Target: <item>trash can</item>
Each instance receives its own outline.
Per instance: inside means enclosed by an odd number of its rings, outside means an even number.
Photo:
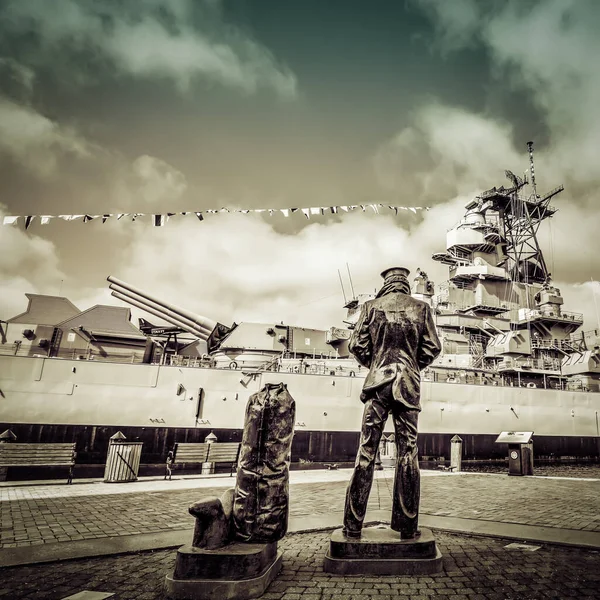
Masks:
[[[496,443],[508,443],[508,454],[509,468],[508,475],[525,476],[529,476],[533,475],[533,444],[532,440],[533,432],[502,432],[496,440]]]
[[[142,447],[143,442],[129,442],[121,432],[118,432],[110,438],[104,477],[104,482],[108,483],[137,481]]]

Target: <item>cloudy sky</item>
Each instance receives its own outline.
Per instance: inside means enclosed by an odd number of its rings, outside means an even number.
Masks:
[[[350,0],[139,0],[135,2],[79,0],[0,0],[0,213],[6,215],[157,213],[228,208],[271,208],[371,204],[429,206],[429,211],[377,215],[370,211],[311,218],[219,213],[200,222],[193,216],[172,218],[166,227],[153,228],[149,219],[39,224],[0,227],[0,318],[8,318],[25,309],[25,292],[66,295],[82,309],[96,303],[119,303],[108,295],[106,277],[111,274],[185,307],[223,322],[261,320],[320,327],[339,325],[344,315],[338,272],[350,264],[355,292],[372,292],[379,283],[379,271],[392,264],[425,269],[437,283],[447,278],[446,268],[430,260],[431,253],[445,249],[445,231],[462,217],[464,203],[481,190],[505,183],[505,168],[521,174],[528,166],[526,142],[534,139],[538,187],[542,192],[564,183],[566,190],[554,202],[560,211],[541,231],[547,261],[571,311],[586,311],[586,329],[597,327],[593,291],[600,297],[599,251],[600,122],[599,3],[595,0],[397,0],[370,2]]]

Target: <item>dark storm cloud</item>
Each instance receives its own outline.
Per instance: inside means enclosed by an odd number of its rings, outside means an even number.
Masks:
[[[542,0],[498,2],[415,0],[415,4],[430,15],[437,31],[436,43],[439,49],[449,54],[477,44],[489,52],[493,77],[503,82],[506,96],[512,91],[525,92],[543,120],[548,137],[542,164],[548,171],[561,176],[580,202],[590,202],[600,179],[600,170],[597,165],[596,150],[600,144],[600,122],[597,117],[600,100],[600,72],[595,63],[595,57],[600,55],[600,38],[597,31],[600,20],[600,4],[594,0]]]
[[[280,65],[269,51],[243,32],[222,22],[220,15],[220,3],[215,1],[171,0],[167,3],[156,0],[140,0],[134,3],[109,0],[98,2],[91,0],[57,0],[50,2],[23,2],[19,0],[8,0],[2,7],[3,26],[10,42],[21,48],[27,60],[42,68],[61,67],[69,72],[69,77],[77,79],[82,83],[94,81],[98,70],[136,78],[150,78],[170,81],[182,92],[188,91],[196,79],[205,79],[252,94],[260,87],[270,88],[283,97],[293,97],[296,93],[296,77],[284,66]]]

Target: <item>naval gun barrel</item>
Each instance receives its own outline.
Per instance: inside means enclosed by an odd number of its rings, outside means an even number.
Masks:
[[[140,298],[146,300],[146,304],[158,305],[164,313],[165,309],[184,322],[188,321],[196,328],[209,334],[216,328],[217,322],[211,319],[196,314],[161,300],[156,297],[110,275],[107,279],[111,284],[111,289],[119,291],[123,294],[123,291],[128,292],[126,295]]]
[[[208,338],[209,333],[199,333],[199,331],[188,326],[177,319],[173,318],[151,306],[142,302],[141,299],[136,299],[129,297],[113,288],[111,293],[116,298],[156,316],[182,329],[187,332],[204,340]]]
[[[195,335],[206,342],[209,353],[215,350],[236,326],[234,322],[230,328],[211,319],[196,314],[161,300],[133,286],[114,277],[110,276],[106,279],[110,282],[111,293],[118,298],[153,314]]]
[[[192,321],[165,307],[150,300],[144,296],[137,295],[124,288],[111,284],[109,287],[113,296],[119,295],[119,299],[133,304],[157,316],[165,319],[174,324],[179,326],[193,334],[206,339],[210,335],[211,331],[201,327]]]

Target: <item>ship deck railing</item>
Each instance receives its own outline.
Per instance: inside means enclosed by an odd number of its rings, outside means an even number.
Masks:
[[[572,378],[561,375],[559,362],[551,363],[542,359],[526,359],[522,360],[506,359],[494,367],[479,368],[472,365],[462,365],[455,361],[451,364],[434,364],[422,372],[422,381],[426,382],[507,387],[531,387],[582,392],[600,392],[600,388],[596,388]],[[345,363],[335,366],[336,359],[317,359],[291,360],[280,366],[279,373],[315,376],[357,377],[362,379],[368,371],[347,359],[337,359]],[[190,368],[206,368],[230,371],[226,365],[216,365],[212,362],[197,357],[177,356],[171,365],[154,364],[154,366],[175,366]],[[99,363],[105,362],[125,364],[142,364],[133,353],[130,357],[122,355],[98,358],[91,361]],[[252,364],[245,365],[240,361],[236,368],[237,372],[268,372],[267,363],[263,365]],[[41,356],[50,360],[61,360],[62,358]],[[36,356],[21,355],[32,359]]]

